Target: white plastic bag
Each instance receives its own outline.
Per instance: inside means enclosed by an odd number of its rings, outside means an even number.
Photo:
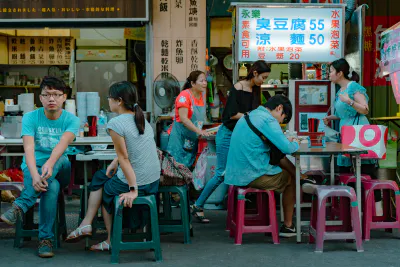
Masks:
[[[205,177],[207,166],[208,147],[207,149],[207,147],[203,149],[203,150],[197,161],[195,168],[193,171],[193,184],[195,189],[199,191],[200,190],[204,188],[205,182]]]

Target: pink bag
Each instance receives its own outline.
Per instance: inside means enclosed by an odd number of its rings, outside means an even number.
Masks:
[[[351,126],[343,126],[341,130],[341,134],[342,144],[348,145],[357,148],[368,150],[368,154],[361,154],[361,158],[368,159],[386,159],[386,150],[388,134],[388,129],[386,126],[378,125],[355,125]]]

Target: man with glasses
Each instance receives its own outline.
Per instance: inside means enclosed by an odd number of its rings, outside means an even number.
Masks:
[[[1,220],[11,225],[16,224],[17,218],[34,206],[38,197],[40,197],[39,212],[39,241],[38,256],[46,258],[53,257],[52,244],[54,236],[53,227],[56,216],[57,204],[59,191],[69,184],[71,173],[71,166],[65,151],[78,134],[80,121],[78,117],[62,109],[63,105],[66,100],[66,85],[61,79],[53,77],[45,77],[40,86],[40,100],[43,106],[31,112],[24,114],[22,121],[22,135],[25,155],[21,167],[24,174],[24,189],[19,198],[15,200],[11,208],[1,216]]]
[[[272,190],[283,194],[284,223],[280,230],[280,236],[285,237],[296,236],[296,230],[292,220],[295,201],[295,166],[283,155],[293,153],[299,149],[299,144],[298,140],[291,138],[286,138],[281,128],[280,124],[289,122],[292,116],[292,106],[290,100],[286,97],[281,95],[277,95],[270,98],[264,106],[260,106],[248,115],[249,123],[246,120],[245,116],[239,120],[232,134],[226,169],[225,183],[229,185],[240,186],[246,186],[259,189]],[[280,150],[276,153],[272,152],[273,148],[275,151]],[[276,165],[270,164],[276,161]],[[255,132],[251,127],[256,128]]]

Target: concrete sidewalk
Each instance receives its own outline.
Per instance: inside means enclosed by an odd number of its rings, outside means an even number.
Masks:
[[[121,252],[120,261],[120,266],[169,266],[173,267],[180,266],[188,267],[207,266],[241,267],[252,266],[293,267],[357,267],[380,266],[389,267],[400,266],[400,241],[391,234],[380,231],[373,232],[371,241],[364,243],[365,253],[356,253],[355,244],[331,241],[325,243],[325,253],[314,253],[314,246],[306,243],[296,244],[295,238],[287,239],[280,239],[281,244],[277,245],[272,244],[272,239],[261,234],[244,235],[242,246],[236,246],[225,230],[225,211],[206,211],[211,223],[207,225],[194,223],[194,236],[190,245],[184,245],[182,234],[161,235],[163,263],[154,263],[154,253],[148,251],[130,252]],[[0,267],[10,266],[14,267],[27,266],[82,266],[86,267],[93,266],[110,266],[110,255],[106,252],[93,252],[84,250],[84,240],[76,244],[62,243],[62,248],[55,250],[56,256],[51,259],[42,259],[36,256],[37,244],[36,240],[25,242],[22,249],[13,249],[13,229],[1,229],[0,234]],[[72,229],[77,226],[78,201],[67,202],[68,229]],[[102,241],[102,237],[98,237],[90,243]],[[302,239],[306,242],[307,236]]]

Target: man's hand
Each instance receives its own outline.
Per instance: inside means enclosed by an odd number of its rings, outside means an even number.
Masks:
[[[120,194],[119,204],[121,205],[122,202],[124,202],[124,207],[128,207],[131,208],[132,206],[133,201],[137,198],[138,194],[137,190],[133,191],[131,191],[126,193]]]
[[[53,174],[53,170],[54,164],[48,161],[42,166],[42,173],[41,178],[45,180],[49,179]]]
[[[112,163],[107,167],[106,174],[107,177],[112,178],[114,176],[118,169],[118,161],[112,161]]]
[[[47,190],[48,184],[46,180],[42,178],[39,174],[32,176],[32,184],[36,192],[46,192]]]

